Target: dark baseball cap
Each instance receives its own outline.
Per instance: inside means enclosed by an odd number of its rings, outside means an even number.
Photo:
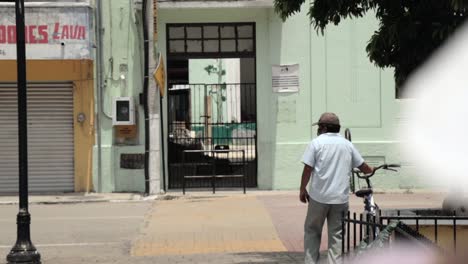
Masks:
[[[313,123],[312,126],[318,125],[320,124],[331,125],[340,126],[340,122],[338,116],[335,114],[330,112],[326,112],[322,114],[318,122]]]

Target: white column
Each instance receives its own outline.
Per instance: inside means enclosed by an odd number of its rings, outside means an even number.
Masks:
[[[227,115],[226,122],[231,122],[234,118],[235,122],[240,122],[241,115],[240,94],[240,81],[241,83],[240,76],[240,59],[225,59],[226,80],[227,86],[226,97],[227,111]]]
[[[154,0],[147,0],[148,7],[147,12],[148,37],[149,43],[149,76],[148,103],[149,112],[150,136],[149,134],[150,142],[149,172],[150,184],[150,195],[161,193],[162,188],[161,169],[161,144],[160,109],[159,102],[160,102],[158,89],[155,81],[152,75],[154,72],[157,65],[155,50],[154,35]]]

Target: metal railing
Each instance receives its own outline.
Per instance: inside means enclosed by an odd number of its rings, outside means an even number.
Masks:
[[[367,244],[375,240],[376,236],[376,230],[385,228],[385,226],[374,216],[360,214],[358,219],[356,212],[353,213],[351,218],[351,213],[349,210],[346,215],[343,213],[342,224],[342,253],[344,256],[355,250],[358,246],[361,241],[366,241]]]
[[[392,221],[399,221],[395,231],[388,243],[393,243],[403,241],[415,243],[440,251],[442,253],[457,253],[457,249],[460,245],[457,233],[461,228],[459,227],[468,225],[468,216],[458,216],[455,211],[450,215],[420,215],[423,211],[414,210],[414,215],[402,215],[400,210],[395,210],[397,215],[382,215],[381,211],[378,212],[378,216],[374,216],[352,213],[349,212],[343,216],[342,223],[342,252],[344,259],[349,259],[357,249],[362,241],[370,243],[376,239],[377,230],[383,230]],[[451,232],[441,232],[442,228]],[[444,240],[447,244],[442,244]]]
[[[458,245],[457,234],[458,227],[468,225],[468,216],[458,216],[455,211],[450,215],[420,215],[421,211],[415,210],[415,215],[408,216],[406,215],[401,215],[401,211],[397,210],[397,216],[380,216],[381,222],[388,222],[393,220],[397,220],[402,222],[418,234],[424,233],[424,236],[437,245],[456,254]],[[439,231],[441,228],[450,229],[450,240],[452,240],[451,246],[449,245],[442,245],[441,243]]]
[[[182,158],[184,150],[198,150],[205,153],[198,153],[198,159],[209,163],[210,155],[205,154],[221,145],[228,145],[230,150],[245,150],[245,168],[244,173],[247,187],[257,187],[257,134],[256,111],[256,83],[223,83],[221,84],[185,84],[173,85],[168,92],[168,146],[169,184],[170,189],[182,188],[184,177],[184,162]],[[188,181],[186,187],[208,187],[212,184],[207,181]],[[223,179],[218,181],[220,187],[238,187],[239,183],[233,180]],[[217,164],[216,169],[222,168],[222,164]]]
[[[349,260],[356,252],[360,245],[363,241],[368,244],[373,242],[378,236],[379,232],[383,230],[392,221],[399,221],[392,236],[386,243],[392,243],[404,241],[415,243],[438,250],[442,250],[438,243],[437,236],[437,230],[441,220],[451,220],[453,229],[453,246],[455,250],[457,246],[456,232],[457,228],[457,220],[464,220],[468,217],[448,216],[444,217],[440,216],[401,216],[398,211],[398,216],[382,216],[379,210],[377,216],[366,215],[348,212],[342,217],[342,252],[343,260]],[[419,232],[419,223],[423,220],[433,221],[435,232],[435,241],[428,238]],[[412,228],[415,223],[416,229]],[[406,220],[414,220],[409,222]]]
[[[216,191],[216,180],[226,180],[241,179],[244,195],[246,192],[246,176],[245,169],[246,165],[245,150],[235,150],[229,149],[226,145],[213,150],[183,150],[182,167],[182,188],[183,194],[185,194],[187,185],[187,180],[208,180],[211,184],[213,195]],[[204,158],[201,160],[199,155],[189,155],[191,154],[203,154]]]

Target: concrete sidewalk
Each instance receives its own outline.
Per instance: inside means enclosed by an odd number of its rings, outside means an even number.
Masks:
[[[146,217],[145,224],[136,240],[132,245],[131,255],[136,257],[165,256],[168,260],[177,256],[186,256],[187,262],[193,257],[198,259],[215,254],[231,254],[252,253],[273,254],[278,253],[295,254],[294,263],[302,261],[297,257],[303,250],[303,226],[307,206],[299,202],[297,191],[283,192],[251,192],[246,195],[231,192],[227,193],[222,192],[215,195],[204,193],[193,193],[187,196],[173,195],[170,200],[158,200],[154,202],[152,209]],[[445,193],[426,193],[408,194],[400,193],[398,194],[376,194],[375,199],[381,208],[393,209],[398,208],[434,208],[441,207]],[[351,197],[350,202],[351,211],[359,212],[363,210],[362,198]],[[326,232],[323,233],[321,250],[326,250],[327,246]]]

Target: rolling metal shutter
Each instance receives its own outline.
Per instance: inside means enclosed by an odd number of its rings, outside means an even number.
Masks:
[[[38,193],[74,191],[74,154],[73,119],[73,88],[72,83],[28,83],[28,146],[29,168],[29,191]],[[0,83],[0,193],[18,193],[18,149],[17,92],[16,83]]]

